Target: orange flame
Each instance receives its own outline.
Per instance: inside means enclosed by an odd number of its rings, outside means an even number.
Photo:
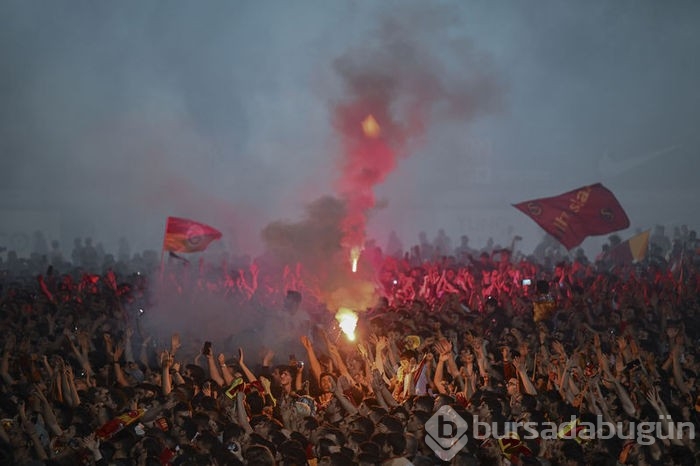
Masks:
[[[367,137],[375,139],[380,135],[381,129],[379,125],[373,116],[373,115],[369,114],[361,123],[363,132]]]
[[[338,324],[341,329],[345,334],[350,341],[355,341],[355,329],[357,324],[358,318],[357,313],[347,308],[341,307],[336,314],[335,317],[338,322]]]
[[[358,262],[361,252],[361,248],[357,246],[353,246],[355,247],[352,247],[350,252],[352,267],[352,272],[355,273],[357,272],[357,266]]]

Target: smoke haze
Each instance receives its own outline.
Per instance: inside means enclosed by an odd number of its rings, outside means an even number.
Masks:
[[[99,2],[77,1],[40,2],[9,0],[0,4],[0,52],[5,72],[0,75],[0,151],[3,167],[0,243],[20,250],[19,236],[41,228],[69,254],[73,237],[91,237],[115,252],[118,238],[128,237],[134,251],[160,248],[166,216],[190,218],[213,225],[225,234],[216,248],[257,255],[266,245],[263,235],[307,221],[308,206],[327,195],[339,198],[347,215],[341,221],[344,241],[353,243],[364,234],[384,246],[393,229],[408,248],[423,230],[431,240],[442,227],[455,241],[465,233],[478,248],[489,238],[506,245],[515,232],[523,236],[522,248],[529,253],[544,233],[510,205],[521,200],[553,195],[599,181],[614,191],[633,223],[621,237],[657,224],[699,226],[699,189],[692,168],[698,159],[699,6],[698,2],[617,1],[572,4],[545,0],[536,4],[495,4],[483,1],[411,2],[193,2],[179,1]],[[357,123],[372,113],[381,128],[381,138],[365,140]],[[372,160],[371,173],[359,172],[353,154]],[[590,238],[583,245],[595,254],[602,239]]]

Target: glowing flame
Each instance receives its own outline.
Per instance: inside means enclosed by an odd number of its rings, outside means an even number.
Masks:
[[[341,307],[336,314],[335,317],[338,322],[341,329],[345,334],[350,341],[355,341],[355,334],[354,334],[358,319],[358,317],[356,313],[350,309]]]
[[[361,124],[362,126],[363,132],[367,137],[372,138],[376,138],[380,135],[381,129],[374,117],[370,114],[363,120]]]
[[[357,272],[357,266],[358,262],[361,252],[361,248],[356,246],[352,247],[350,252],[352,267],[352,271],[353,273]]]

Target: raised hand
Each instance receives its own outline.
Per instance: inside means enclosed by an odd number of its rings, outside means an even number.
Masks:
[[[92,452],[98,452],[100,445],[100,441],[94,432],[89,435],[83,438],[82,442],[83,446]]]
[[[358,350],[360,353],[364,358],[368,358],[369,354],[367,349],[364,343],[359,342],[357,345]]]
[[[161,365],[162,368],[167,369],[171,368],[173,364],[174,360],[172,356],[167,350],[163,350],[160,355]]]
[[[377,370],[376,368],[372,370],[372,379],[371,383],[374,390],[376,391],[383,387],[384,385],[383,377],[381,373],[378,369]]]
[[[658,391],[655,387],[651,387],[645,394],[646,397],[649,402],[652,406],[653,407],[658,410],[661,406],[662,402]]]
[[[387,337],[386,336],[382,336],[376,339],[376,350],[378,353],[383,351],[383,350],[387,348],[389,341]]]
[[[266,366],[270,366],[274,356],[274,351],[271,350],[273,349],[267,348],[263,356],[263,365]]]
[[[171,336],[171,353],[175,355],[176,352],[181,346],[180,336],[179,333],[173,333]]]
[[[115,362],[119,360],[125,349],[123,342],[119,342],[114,350],[113,357]]]
[[[525,372],[526,369],[525,364],[525,360],[523,357],[517,356],[512,359],[512,363],[518,371],[519,372]]]
[[[564,347],[562,343],[558,341],[553,341],[552,343],[552,347],[555,352],[561,356],[566,356],[566,353]]]

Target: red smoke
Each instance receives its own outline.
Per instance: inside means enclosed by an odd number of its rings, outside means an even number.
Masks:
[[[347,106],[340,106],[336,109],[337,127],[341,131],[343,146],[343,155],[340,178],[337,185],[337,190],[346,203],[346,216],[340,225],[343,236],[342,243],[345,248],[356,246],[363,247],[365,240],[365,226],[367,222],[367,212],[375,206],[374,187],[384,181],[386,177],[396,166],[396,150],[390,146],[389,138],[395,125],[391,120],[385,107],[386,102],[371,102],[364,100],[359,100]],[[379,124],[379,133],[375,138],[364,133],[362,123],[370,114]]]

